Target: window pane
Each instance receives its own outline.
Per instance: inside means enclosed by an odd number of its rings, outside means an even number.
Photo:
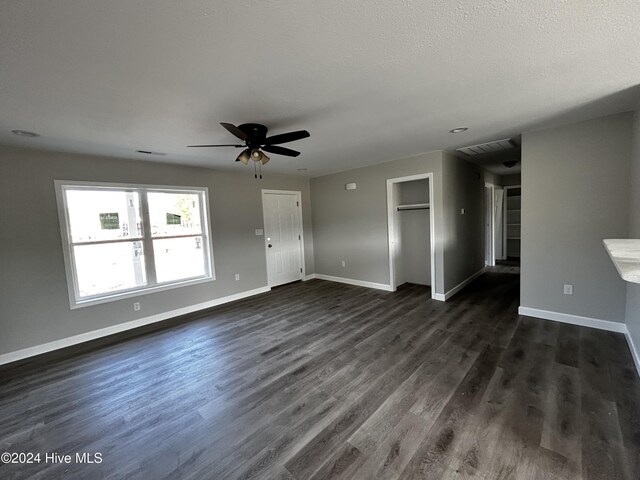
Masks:
[[[118,291],[146,285],[145,263],[142,241],[110,243],[91,245],[74,246],[74,254],[79,292],[81,297],[85,297],[100,294],[117,293]]]
[[[82,242],[112,240],[132,237],[137,238],[142,237],[142,223],[141,219],[138,193],[113,190],[66,189],[66,200],[69,217],[71,237],[73,243]]]
[[[199,195],[195,193],[181,193],[149,192],[148,196],[149,212],[152,236],[167,236],[197,234],[202,234],[201,216],[199,200]]]
[[[204,248],[208,248],[203,243],[203,237],[199,237],[164,239],[159,239],[153,241],[157,281],[161,283],[206,275]]]

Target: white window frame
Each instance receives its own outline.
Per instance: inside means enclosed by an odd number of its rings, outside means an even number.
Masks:
[[[208,209],[209,201],[208,187],[197,187],[99,182],[54,180],[55,189],[62,243],[70,308],[75,309],[110,302],[157,292],[216,280],[215,279],[214,260]],[[145,256],[145,268],[147,276],[147,285],[114,292],[81,297],[79,293],[74,254],[67,204],[66,190],[93,190],[99,189],[138,192],[140,201],[140,213],[143,226],[143,234],[139,241],[142,242]],[[202,234],[151,237],[147,194],[150,192],[185,193],[198,195],[201,215]],[[192,236],[202,236],[206,271],[204,275],[170,282],[158,283],[155,277],[155,267],[152,240],[162,238],[180,238]],[[103,243],[117,243],[109,241]]]

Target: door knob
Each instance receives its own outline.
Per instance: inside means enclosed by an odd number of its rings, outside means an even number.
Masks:
[[[268,244],[268,248],[272,248],[272,244]]]

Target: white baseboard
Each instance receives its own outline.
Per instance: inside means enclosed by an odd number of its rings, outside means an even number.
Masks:
[[[270,287],[261,287],[255,289],[219,298],[210,301],[188,306],[139,319],[88,332],[70,337],[0,355],[0,365],[6,364],[59,349],[78,344],[110,335],[172,318],[245,298],[270,291]]]
[[[475,273],[453,288],[444,294],[445,295],[439,294],[434,294],[441,297],[443,302],[449,299],[482,274],[487,270],[483,268]],[[441,298],[435,298],[439,300]]]
[[[308,274],[310,275],[305,275],[302,280],[305,281],[311,280],[317,278],[316,275],[317,274]]]
[[[518,314],[575,325],[582,326],[624,334],[626,338],[636,369],[636,373],[640,376],[640,355],[628,331],[626,324],[617,322],[556,312],[519,306],[518,310]]]
[[[625,325],[625,331],[626,329],[625,336],[635,364],[637,373],[640,377],[640,356],[630,335]]]
[[[340,277],[338,277],[320,274],[314,274],[314,278],[335,282],[353,285],[376,289],[387,291],[392,291],[390,285],[364,281]]]
[[[438,293],[434,293],[432,296],[432,299],[440,301],[446,301],[446,297],[445,294]]]
[[[525,307],[520,306],[518,309],[518,314],[565,323],[593,328],[621,333],[627,333],[627,329],[624,323],[615,322],[604,320],[556,312]]]

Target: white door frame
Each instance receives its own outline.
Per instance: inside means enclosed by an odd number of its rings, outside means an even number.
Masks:
[[[389,283],[391,291],[396,291],[395,268],[394,262],[395,252],[395,242],[397,226],[395,221],[396,217],[394,210],[393,199],[392,193],[394,184],[415,180],[428,179],[429,193],[430,241],[431,286],[431,298],[437,300],[436,291],[435,248],[435,213],[433,177],[433,172],[426,173],[388,179],[386,180],[387,192],[388,237],[389,270],[390,274],[390,279]]]
[[[489,230],[489,260],[486,259],[487,245],[485,245],[485,266],[495,266],[496,259],[495,244],[494,240],[495,236],[495,185],[490,183],[485,183],[485,202],[487,198],[486,188],[490,188],[490,205],[485,205],[485,243],[487,236],[487,227]],[[486,224],[487,220],[487,212],[489,212],[489,225]]]
[[[306,278],[304,231],[303,227],[302,208],[301,191],[282,190],[262,189],[261,194],[263,214],[263,234],[265,254],[265,258],[267,273],[267,280],[269,284],[269,268],[267,256],[268,254],[268,242],[266,241],[267,235],[266,230],[265,199],[265,195],[270,194],[284,194],[295,195],[297,203],[298,209],[297,221],[298,225],[298,230],[300,238],[301,266],[302,270],[301,275],[301,279]]]

